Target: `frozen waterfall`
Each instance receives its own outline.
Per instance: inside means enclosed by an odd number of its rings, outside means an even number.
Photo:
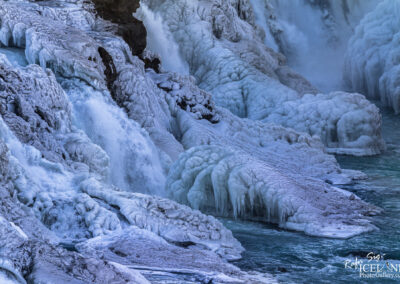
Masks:
[[[400,5],[398,1],[390,1],[384,1],[363,19],[350,40],[346,56],[345,75],[346,81],[351,89],[361,92],[371,99],[380,100],[383,105],[390,107],[394,110],[396,114],[400,112],[400,95],[399,84],[400,72],[399,51]]]

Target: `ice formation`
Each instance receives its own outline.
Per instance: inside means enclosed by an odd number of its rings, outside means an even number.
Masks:
[[[28,63],[40,63],[41,67],[34,64],[24,67],[0,54],[1,90],[1,138],[10,150],[2,155],[9,157],[10,191],[17,195],[21,206],[53,232],[55,242],[77,242],[96,236],[102,236],[131,227],[142,228],[155,238],[166,241],[174,246],[188,246],[194,251],[209,250],[215,261],[223,264],[223,259],[238,259],[243,249],[228,230],[212,217],[165,199],[127,191],[148,192],[162,195],[164,171],[168,169],[169,158],[165,157],[166,163],[160,162],[160,153],[155,147],[147,132],[117,107],[108,88],[106,73],[108,67],[101,56],[100,44],[80,30],[65,26],[62,21],[50,21],[38,13],[44,8],[35,4],[1,2],[2,44],[24,48]],[[131,188],[118,189],[114,183],[123,182],[125,174],[132,175],[126,182]],[[111,266],[105,272],[114,270],[135,282],[142,282],[134,280],[119,268]],[[31,273],[31,277],[43,278],[41,267]],[[124,66],[129,70],[137,68],[144,74],[143,64],[136,65]],[[100,281],[83,277],[85,281],[108,283],[107,276]],[[124,55],[125,44],[116,56],[115,63],[120,54]],[[246,279],[246,273],[241,273],[239,278]],[[146,190],[148,183],[154,184]],[[58,253],[62,255],[62,249],[58,248]],[[82,47],[89,47],[84,53]],[[115,41],[121,43],[121,38]]]
[[[380,100],[384,106],[388,106],[394,109],[396,113],[400,113],[400,91],[398,85],[399,75],[399,48],[398,50],[400,19],[400,3],[397,1],[382,1],[373,11],[366,15],[357,27],[355,32],[349,42],[346,57],[345,72],[344,76],[346,81],[352,89],[361,92],[371,99]]]
[[[303,231],[307,234],[318,236],[344,238],[375,229],[365,217],[380,211],[363,202],[356,196],[330,185],[348,183],[353,179],[364,178],[359,172],[341,170],[333,158],[323,152],[323,146],[319,140],[304,133],[300,133],[277,126],[238,119],[225,110],[219,113],[222,122],[213,126],[207,122],[190,120],[187,113],[180,111],[178,117],[183,135],[182,142],[189,150],[182,154],[170,170],[167,182],[167,190],[171,198],[200,210],[218,215],[260,219],[269,222],[277,223],[284,228]]]
[[[254,20],[251,5],[246,1],[212,1],[208,3],[183,0],[175,1],[166,1],[149,0],[143,1],[155,13],[162,16],[179,46],[183,57],[189,64],[190,72],[197,80],[200,87],[211,93],[216,104],[228,109],[238,116],[268,122],[272,122],[320,136],[322,140],[330,151],[349,154],[368,155],[380,153],[384,147],[380,132],[379,111],[362,96],[348,93],[344,96],[349,98],[346,103],[336,103],[334,97],[338,94],[332,93],[315,95],[319,92],[306,80],[285,65],[285,57],[264,45],[251,24]],[[360,126],[359,131],[355,132],[351,124],[338,122],[353,117],[356,113],[365,118]],[[343,134],[352,132],[352,136],[344,138]]]
[[[304,78],[285,65],[286,57],[265,45],[249,1],[169,1],[145,0],[135,15],[143,20],[148,30],[146,35],[140,22],[131,16],[140,2],[130,0],[129,13],[117,21],[112,13],[125,13],[118,4],[109,11],[110,1],[58,1],[52,4],[46,1],[0,0],[0,232],[0,280],[17,282],[50,280],[54,282],[143,283],[147,281],[136,269],[190,271],[213,283],[262,283],[275,281],[268,275],[244,272],[226,261],[240,258],[243,247],[216,218],[206,214],[250,218],[279,224],[283,228],[302,231],[309,235],[343,238],[376,229],[369,217],[380,210],[362,201],[356,196],[335,187],[365,177],[361,172],[341,169],[333,156],[326,152],[362,155],[378,154],[384,147],[380,132],[380,116],[377,108],[360,95],[341,92],[321,94]],[[193,76],[166,71],[190,72]],[[167,43],[160,47],[160,39]]]

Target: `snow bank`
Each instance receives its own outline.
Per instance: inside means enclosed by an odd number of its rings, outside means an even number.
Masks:
[[[400,4],[398,1],[389,1],[383,2],[377,6],[375,10],[366,15],[357,27],[355,33],[349,41],[346,59],[345,72],[344,76],[346,81],[353,90],[361,92],[370,98],[380,100],[384,106],[388,106],[394,109],[396,113],[400,113],[400,91],[398,81],[400,77],[399,60],[399,52]]]

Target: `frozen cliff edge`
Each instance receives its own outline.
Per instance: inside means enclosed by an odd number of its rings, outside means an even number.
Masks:
[[[319,140],[304,133],[300,133],[277,126],[238,119],[226,111],[218,111],[222,122],[212,125],[205,121],[191,121],[184,112],[180,111],[178,118],[183,135],[182,142],[188,148],[171,167],[167,180],[167,189],[169,196],[173,199],[197,209],[220,216],[240,217],[278,224],[283,228],[302,231],[309,235],[338,238],[348,238],[358,234],[376,229],[369,216],[379,213],[380,209],[363,202],[355,195],[330,185],[348,183],[354,178],[364,178],[360,173],[340,169],[334,158],[323,152],[323,146]]]

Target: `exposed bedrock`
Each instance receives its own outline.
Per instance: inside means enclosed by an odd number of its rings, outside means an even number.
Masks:
[[[98,15],[107,20],[117,25],[117,34],[122,37],[131,49],[133,55],[139,56],[145,64],[146,68],[150,68],[158,72],[160,63],[160,60],[156,57],[152,57],[146,56],[145,50],[147,42],[146,43],[147,32],[143,22],[132,16],[140,6],[140,0],[120,0],[116,1],[110,0],[93,0]]]
[[[118,33],[128,44],[131,48],[133,55],[141,55],[146,47],[146,39],[147,33],[143,23],[132,16],[140,6],[140,0],[92,0],[98,13],[101,17],[114,23],[118,25]]]

